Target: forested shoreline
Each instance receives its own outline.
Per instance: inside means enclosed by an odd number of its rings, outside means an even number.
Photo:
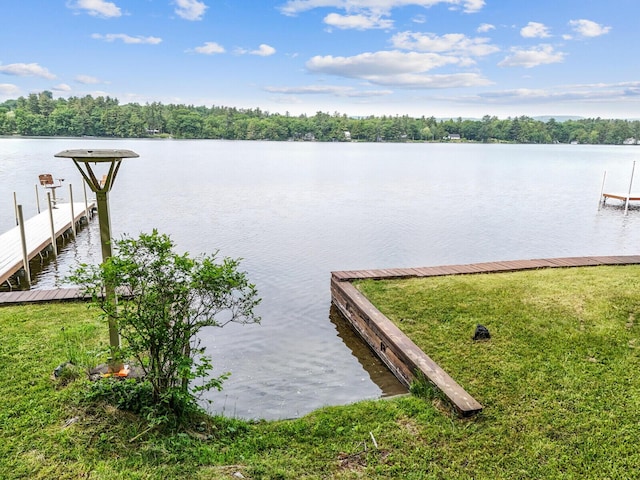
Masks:
[[[636,144],[640,136],[640,120],[632,120],[592,118],[558,121],[553,118],[544,121],[525,116],[502,119],[487,115],[480,120],[466,119],[437,119],[433,117],[387,116],[349,117],[345,114],[317,112],[314,116],[303,115],[275,114],[258,109],[243,109],[221,106],[166,105],[156,102],[141,105],[136,103],[120,104],[116,98],[87,96],[54,99],[51,92],[44,91],[0,103],[0,135],[41,136],[88,136],[122,138],[145,138],[157,136],[192,139],[262,140],[285,141],[350,141],[373,142],[450,141],[493,143],[497,142],[545,144],[558,143],[603,144],[611,145]]]

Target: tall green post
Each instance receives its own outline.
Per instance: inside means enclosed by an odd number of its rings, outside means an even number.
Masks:
[[[138,158],[138,154],[130,150],[95,149],[97,150],[67,150],[57,153],[54,157],[67,158],[72,158],[76,166],[91,189],[96,195],[100,233],[100,237],[103,263],[112,256],[111,238],[111,228],[109,206],[109,194],[119,170],[122,159],[127,158]],[[120,339],[115,316],[108,317],[110,345],[112,350],[112,355],[117,355],[120,345]],[[105,300],[115,306],[116,300],[114,285],[105,285]],[[105,172],[99,180],[91,165],[95,166],[100,164]]]

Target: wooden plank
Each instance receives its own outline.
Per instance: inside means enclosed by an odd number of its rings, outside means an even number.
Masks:
[[[415,378],[416,372],[420,372],[442,392],[460,415],[469,416],[481,411],[483,407],[457,383],[435,362],[414,343],[394,324],[376,308],[370,303],[368,299],[351,284],[347,282],[332,282],[332,297],[337,307],[354,328],[404,385],[408,386]]]
[[[33,298],[34,301],[39,302],[51,300],[53,296],[50,290],[35,290],[34,292],[35,294]]]
[[[5,305],[31,303],[37,303],[63,301],[88,300],[88,298],[82,296],[79,287],[72,287],[68,288],[62,288],[18,291],[6,292],[0,292],[0,305]]]
[[[631,201],[640,201],[640,196],[636,194],[628,195],[629,194],[616,193],[603,193],[602,196],[606,198],[610,198],[619,200],[624,201],[626,202],[627,198]]]
[[[369,279],[402,278],[483,273],[487,273],[546,268],[557,268],[608,265],[640,264],[640,255],[626,255],[624,256],[598,256],[576,257],[561,257],[555,258],[485,262],[480,263],[393,269],[384,269],[331,272],[332,277],[342,281],[348,281],[356,279]]]

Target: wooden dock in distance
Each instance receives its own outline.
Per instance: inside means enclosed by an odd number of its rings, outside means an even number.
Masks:
[[[640,264],[640,255],[630,256],[598,256],[506,261],[432,267],[345,271],[336,271],[331,273],[331,290],[332,302],[360,336],[403,384],[409,388],[417,373],[421,373],[441,391],[461,416],[469,416],[482,411],[482,405],[470,395],[435,362],[414,343],[361,293],[353,286],[352,281],[363,279],[394,279],[451,275],[493,273],[546,268],[559,268],[610,265],[625,265]]]
[[[56,240],[67,232],[72,229],[72,210],[74,224],[78,224],[83,218],[90,218],[92,212],[95,207],[94,203],[90,203],[86,207],[85,203],[58,203],[57,207],[51,210],[51,215],[48,209],[29,219],[24,222],[27,255],[29,260],[35,258],[52,245],[52,237]],[[23,255],[20,228],[16,226],[0,236],[0,285],[8,281],[23,268]],[[51,222],[51,216],[53,217],[53,229]]]
[[[631,201],[640,201],[640,195],[636,194],[631,195],[618,193],[602,193],[603,201],[603,205],[607,199],[614,199],[619,200],[624,202]]]

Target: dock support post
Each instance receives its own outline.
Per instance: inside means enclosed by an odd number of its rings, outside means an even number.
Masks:
[[[75,239],[76,236],[76,227],[74,210],[73,195],[72,188],[72,184],[69,184],[69,197],[71,216],[71,222],[72,232]]]
[[[605,203],[606,199],[607,198],[603,197],[604,191],[605,182],[606,178],[606,169],[604,172],[601,190],[600,197],[598,205],[598,210],[600,210],[602,205]]]
[[[57,257],[57,246],[55,234],[55,229],[53,216],[52,205],[51,193],[47,191],[47,196],[49,211],[49,215],[51,231],[51,242],[53,254]]]
[[[13,192],[14,202],[14,211],[16,223],[16,225],[19,225],[18,216],[18,211],[17,196],[15,191]]]
[[[87,222],[87,224],[91,217],[91,215],[89,211],[87,196],[86,183],[85,182],[81,182],[83,183],[84,199],[85,209],[85,214]]]
[[[41,213],[39,197],[38,185],[36,183],[35,187],[36,199],[37,213],[39,214]]]
[[[634,174],[635,166],[636,161],[633,161],[632,171],[631,176],[628,194],[627,197],[625,207],[625,215],[629,214],[628,213],[628,208],[630,200]]]
[[[28,286],[31,287],[30,272],[28,253],[27,252],[26,237],[22,207],[22,205],[16,205],[17,214],[18,218],[18,222],[20,233],[22,247],[23,261],[23,266]]]

